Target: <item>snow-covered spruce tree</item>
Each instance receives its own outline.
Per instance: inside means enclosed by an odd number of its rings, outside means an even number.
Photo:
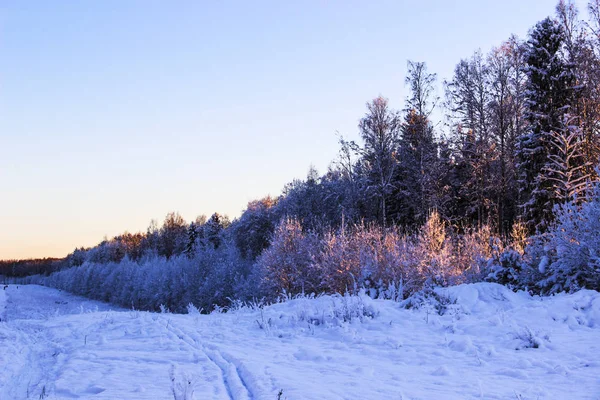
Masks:
[[[499,246],[493,252],[487,263],[485,280],[489,282],[495,282],[506,286],[513,290],[527,290],[531,292],[539,292],[536,286],[541,277],[537,268],[543,256],[543,252],[542,235],[528,237],[527,228],[523,222],[518,221],[513,224],[508,243],[503,248]]]
[[[435,141],[434,130],[429,118],[438,101],[435,90],[436,75],[428,73],[426,63],[408,61],[408,74],[405,80],[410,89],[410,93],[406,101],[405,117],[400,129],[398,166],[395,171],[393,193],[389,202],[389,215],[391,220],[396,221],[406,226],[422,225],[427,217],[428,210],[435,206],[436,184],[439,179],[437,175],[438,169],[437,145]]]
[[[185,249],[185,253],[188,258],[193,258],[196,248],[197,241],[199,236],[198,228],[195,223],[196,222],[191,222],[188,228],[187,234],[188,236],[186,245]]]
[[[543,247],[544,254],[539,265],[539,270],[544,278],[538,283],[543,294],[550,294],[565,291],[571,292],[584,288],[600,290],[600,182],[595,183],[589,201],[578,205],[576,199],[557,206],[555,211],[556,217],[555,222],[545,236]]]
[[[433,128],[426,116],[419,114],[413,109],[408,111],[402,125],[399,152],[400,157],[398,167],[395,172],[393,191],[394,195],[390,202],[389,213],[392,219],[409,226],[421,225],[426,220],[428,210],[434,206],[433,201],[434,195],[432,191],[435,187],[437,159],[437,148],[434,138]]]
[[[485,277],[485,281],[498,283],[506,286],[514,290],[520,289],[522,285],[522,276],[523,266],[522,255],[513,249],[511,248],[507,248],[496,257],[490,258],[487,269],[489,274]]]
[[[208,220],[203,227],[203,231],[206,240],[206,244],[213,246],[216,250],[220,246],[223,240],[222,234],[231,224],[230,220],[226,215],[222,215],[218,213],[214,213]]]
[[[581,144],[581,151],[587,164],[585,174],[596,178],[595,167],[600,157],[600,132],[598,128],[598,122],[600,118],[600,30],[599,0],[588,1],[588,10],[591,21],[585,22],[579,20],[579,12],[573,0],[559,0],[556,9],[556,15],[565,32],[565,47],[566,59],[573,65],[575,78],[575,97],[570,113],[577,116],[576,125],[580,130]]]
[[[525,71],[528,77],[526,89],[526,116],[530,124],[529,129],[518,139],[517,156],[519,180],[521,216],[531,232],[537,231],[545,231],[552,218],[552,208],[558,201],[554,190],[555,186],[554,174],[550,166],[550,156],[556,154],[556,150],[552,143],[552,132],[560,128],[563,115],[568,112],[574,83],[574,77],[572,66],[564,60],[562,52],[565,35],[561,26],[551,18],[546,18],[534,27],[526,44],[525,57],[526,62]]]
[[[584,141],[581,128],[575,125],[578,118],[565,113],[560,129],[551,132],[550,137],[552,146],[554,146],[554,154],[549,155],[549,161],[544,170],[549,173],[549,178],[554,184],[554,195],[558,202],[575,201],[584,201],[591,177],[587,172],[591,163],[585,161],[583,150]]]

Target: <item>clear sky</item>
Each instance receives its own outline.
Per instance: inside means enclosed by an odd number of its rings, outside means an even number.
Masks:
[[[76,247],[95,245],[105,236],[145,230],[152,218],[161,221],[169,211],[179,211],[187,220],[217,211],[236,218],[250,201],[268,194],[278,195],[286,182],[305,176],[311,163],[323,174],[338,152],[336,131],[349,138],[357,138],[357,122],[365,111],[365,102],[381,94],[389,98],[393,107],[402,108],[406,92],[403,82],[407,60],[426,61],[430,72],[437,72],[440,79],[449,78],[456,63],[480,48],[485,52],[514,33],[524,38],[531,25],[554,12],[556,0],[286,1],[41,1],[0,0],[0,259],[66,255]]]

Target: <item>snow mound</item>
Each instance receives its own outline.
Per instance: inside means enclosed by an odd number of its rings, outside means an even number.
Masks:
[[[375,318],[379,313],[376,301],[364,294],[354,296],[348,295],[301,296],[262,308],[260,314],[261,320],[257,323],[262,329],[264,323],[282,328],[286,326],[305,325],[306,323],[317,326],[339,326],[345,323],[359,323]],[[247,312],[248,310],[241,310],[237,312]]]
[[[464,313],[468,314],[479,313],[495,313],[500,308],[505,310],[510,309],[521,303],[530,296],[523,292],[519,293],[515,293],[506,287],[495,283],[477,283],[473,284],[464,284],[452,287],[436,289],[439,294],[447,296],[458,304]]]
[[[589,290],[583,290],[569,295],[564,293],[549,297],[546,301],[552,303],[552,307],[547,308],[549,313],[553,319],[564,322],[569,325],[572,329],[576,329],[580,327],[595,328],[600,328],[600,293]]]

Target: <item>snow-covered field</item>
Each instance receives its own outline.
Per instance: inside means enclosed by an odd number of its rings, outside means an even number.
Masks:
[[[515,294],[495,284],[473,284],[441,290],[443,299],[457,300],[455,304],[435,307],[435,302],[416,309],[401,309],[397,303],[360,297],[344,298],[326,296],[315,299],[297,299],[260,309],[243,308],[229,313],[174,315],[123,310],[40,286],[10,286],[0,294],[0,399],[315,399],[600,399],[600,294],[590,291],[547,298],[533,298],[523,293]]]

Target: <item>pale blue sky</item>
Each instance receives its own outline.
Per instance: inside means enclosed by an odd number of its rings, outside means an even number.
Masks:
[[[349,138],[357,138],[357,122],[364,113],[366,102],[380,94],[389,98],[393,107],[402,108],[406,90],[403,83],[407,59],[427,62],[430,71],[438,73],[440,80],[450,77],[455,64],[478,48],[487,51],[514,33],[524,37],[531,26],[554,11],[555,0],[373,1],[6,1],[0,3],[0,259],[65,255],[77,246],[89,246],[122,232],[145,230],[152,218],[162,221],[167,211],[179,211],[187,220],[216,211],[237,217],[250,199],[279,194],[285,183],[305,176],[311,163],[323,173],[338,151],[336,130]]]

